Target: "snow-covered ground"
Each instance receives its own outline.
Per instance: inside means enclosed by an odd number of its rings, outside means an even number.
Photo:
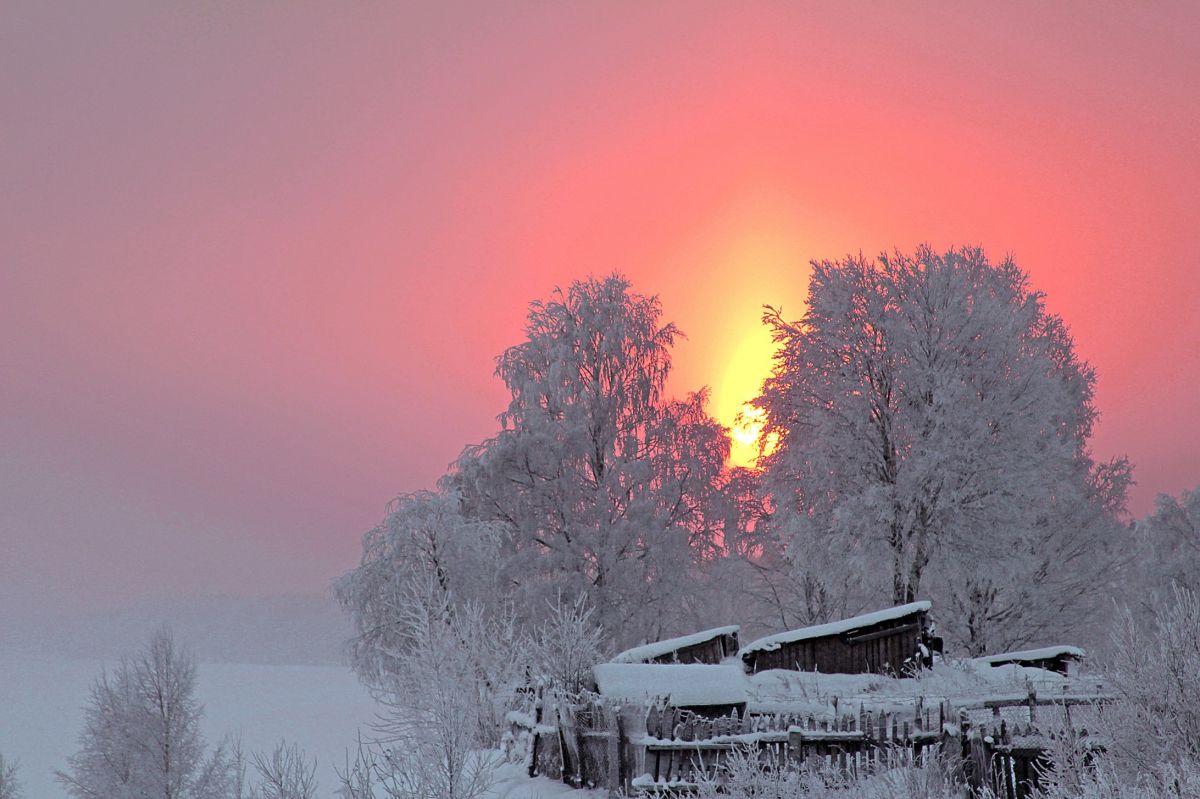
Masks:
[[[597,799],[607,796],[607,790],[576,790],[561,782],[542,777],[528,778],[520,765],[505,763],[498,767],[494,784],[487,799]]]
[[[320,796],[332,796],[337,784],[333,767],[344,765],[346,749],[354,742],[357,729],[373,721],[375,706],[349,669],[337,666],[200,663],[197,694],[207,709],[202,729],[211,743],[226,733],[240,734],[247,751],[270,750],[281,737],[296,743],[319,760]],[[20,762],[19,776],[25,787],[27,799],[55,799],[66,796],[53,777],[52,770],[65,768],[67,758],[75,749],[90,684],[105,663],[94,659],[65,659],[4,649],[0,650],[0,752]]]

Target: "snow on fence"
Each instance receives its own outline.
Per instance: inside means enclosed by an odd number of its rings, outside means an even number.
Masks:
[[[974,725],[968,720],[965,711],[958,738],[959,767],[961,779],[977,791],[988,789],[999,799],[1027,799],[1036,795],[1043,788],[1042,777],[1049,765],[1048,751],[1058,739],[1072,739],[1073,745],[1092,752],[1101,751],[1104,745],[1097,737],[1090,737],[1087,728],[1050,729],[1033,722],[1009,724],[1006,719]]]
[[[1038,696],[1032,689],[1028,694],[985,697],[928,706],[917,696],[909,709],[892,712],[865,710],[830,718],[792,713],[735,713],[719,718],[707,717],[657,701],[650,704],[608,701],[596,694],[567,695],[540,691],[532,712],[510,712],[509,754],[527,765],[530,776],[544,775],[578,787],[606,787],[612,792],[661,794],[693,792],[701,778],[715,776],[735,748],[751,748],[772,762],[839,777],[858,776],[885,767],[926,764],[937,750],[948,756],[964,781],[977,788],[988,786],[1004,799],[1028,799],[1038,787],[1048,748],[1056,736],[1087,736],[1095,706],[1111,698],[1103,695]]]
[[[857,716],[845,715],[834,719],[796,714],[747,715],[743,718],[709,719],[651,709],[647,719],[648,735],[641,741],[646,753],[647,772],[631,786],[646,792],[661,792],[668,786],[681,790],[719,773],[730,752],[739,748],[756,748],[769,762],[788,763],[804,769],[843,776],[857,776],[886,765],[923,764],[943,736],[940,712],[924,709],[903,720],[895,714],[861,711]]]
[[[1069,736],[1093,751],[1101,749],[1103,744],[1093,735],[1098,727],[1098,708],[1115,698],[1104,694],[1041,696],[1032,687],[1026,695],[995,696],[956,705],[959,714],[958,739],[960,748],[962,775],[965,781],[975,789],[989,788],[999,799],[1026,799],[1035,795],[1042,786],[1041,779],[1049,763],[1047,752],[1057,739]]]
[[[510,760],[523,763],[530,777],[541,775],[560,780],[575,787],[592,787],[620,785],[622,778],[618,767],[623,757],[618,750],[629,747],[622,735],[619,713],[622,707],[604,702],[599,695],[586,691],[576,695],[538,688],[531,711],[512,711],[506,717],[510,728],[503,737],[502,748]]]

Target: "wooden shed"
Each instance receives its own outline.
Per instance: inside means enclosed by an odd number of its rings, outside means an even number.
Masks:
[[[610,660],[614,663],[642,663],[717,664],[727,657],[735,655],[739,647],[738,638],[739,626],[730,625],[646,644],[623,651]]]
[[[1015,665],[1026,667],[1043,669],[1066,675],[1072,672],[1074,665],[1086,656],[1085,650],[1077,647],[1064,645],[1004,653],[982,657],[977,659],[992,666]]]
[[[738,653],[748,672],[753,673],[770,669],[856,674],[861,673],[887,673],[902,674],[905,663],[917,662],[931,604],[926,601],[919,601],[834,622],[798,629],[761,638],[743,647]]]

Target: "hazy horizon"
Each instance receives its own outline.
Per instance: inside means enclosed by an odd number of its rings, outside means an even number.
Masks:
[[[712,411],[727,424],[769,366],[769,338],[758,320],[764,302],[801,316],[807,260],[900,247],[981,244],[996,259],[1010,251],[1070,327],[1080,354],[1098,370],[1096,459],[1127,454],[1136,466],[1131,512],[1144,516],[1159,492],[1175,494],[1200,484],[1200,427],[1193,390],[1200,363],[1200,287],[1193,264],[1200,240],[1199,48],[1200,12],[1193,3],[1122,8],[898,4],[892,8],[810,4],[589,6],[406,4],[341,11],[325,6],[15,3],[0,11],[0,80],[5,147],[0,152],[0,544],[0,641],[38,620],[119,617],[129,609],[216,597],[327,596],[330,581],[358,562],[360,540],[396,494],[430,486],[463,447],[489,436],[506,399],[492,359],[519,338],[527,303],[586,274],[621,270],[689,335],[675,350],[674,393],[710,386]]]

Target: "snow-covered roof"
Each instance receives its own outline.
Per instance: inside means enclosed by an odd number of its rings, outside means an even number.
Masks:
[[[1018,661],[1029,661],[1046,660],[1064,656],[1078,658],[1086,657],[1086,651],[1076,646],[1062,645],[990,655],[978,658],[978,661],[986,663],[1006,663]]]
[[[842,634],[888,621],[901,618],[919,612],[926,612],[932,607],[929,601],[918,601],[910,603],[824,624],[807,627],[763,637],[744,646],[738,652],[739,657],[758,651],[772,651],[784,644],[810,639]]]
[[[736,634],[739,630],[739,625],[728,625],[634,647],[615,655],[610,662],[615,663],[643,663],[687,647],[706,642],[720,636]]]
[[[601,663],[593,667],[599,693],[610,698],[635,700],[669,696],[671,704],[677,706],[703,706],[737,704],[747,702],[747,679],[739,665],[614,663]]]
[[[853,705],[895,712],[912,706],[918,696],[948,698],[961,707],[984,706],[981,702],[999,697],[1026,697],[1030,684],[1036,685],[1039,695],[1056,697],[1086,694],[1095,689],[1095,682],[1079,682],[1071,677],[1046,670],[1018,665],[993,666],[976,658],[936,663],[914,680],[872,674],[830,674],[773,669],[747,675],[738,663],[718,665],[696,664],[599,664],[593,667],[598,686],[605,698],[637,702],[668,695],[672,704],[682,707],[747,703],[750,712],[767,713],[835,714],[834,697],[843,708]]]

